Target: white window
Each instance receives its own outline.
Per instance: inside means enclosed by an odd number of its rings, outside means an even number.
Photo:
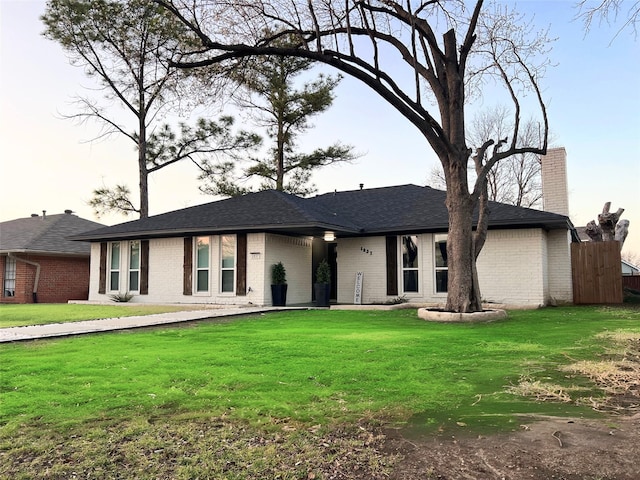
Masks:
[[[434,235],[434,254],[435,276],[435,287],[436,293],[446,293],[448,290],[448,274],[447,251],[447,235],[445,234]]]
[[[16,275],[16,262],[15,258],[9,257],[5,257],[4,279],[3,292],[3,296],[8,297],[15,297]]]
[[[221,259],[221,292],[226,293],[231,293],[235,292],[236,258],[236,239],[235,235],[223,235],[220,237]]]
[[[209,292],[210,253],[210,237],[197,237],[196,240],[196,292],[202,293]]]
[[[129,244],[129,291],[139,291],[140,267],[140,241],[130,241]]]
[[[414,235],[408,235],[406,236],[402,236],[402,270],[403,292],[406,293],[417,293],[419,290],[419,267],[418,244],[418,237]]]
[[[110,252],[109,275],[109,291],[119,291],[120,269],[120,242],[112,242],[110,245]]]

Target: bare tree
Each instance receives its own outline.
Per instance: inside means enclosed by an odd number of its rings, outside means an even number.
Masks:
[[[541,163],[538,155],[531,152],[522,152],[513,155],[496,164],[487,176],[490,200],[497,201],[523,207],[535,207],[540,205],[542,198],[541,173]],[[510,122],[510,115],[506,108],[497,107],[486,111],[474,118],[468,141],[472,146],[479,146],[492,138],[503,138],[508,136],[514,127]],[[532,120],[524,123],[518,140],[520,145],[534,145],[543,143],[538,123]]]
[[[539,208],[542,199],[541,166],[539,156],[528,152],[524,152],[505,159],[494,166],[487,175],[488,199],[493,201],[530,208]],[[496,107],[484,111],[474,117],[468,136],[468,143],[472,146],[479,146],[492,138],[502,138],[509,135],[513,128],[510,124],[510,115],[506,107]],[[520,142],[524,145],[530,145],[543,141],[539,137],[541,133],[536,122],[530,120],[523,126]],[[445,189],[446,185],[442,168],[435,166],[430,173],[427,184],[435,188]],[[475,181],[475,168],[469,172],[470,181]]]
[[[621,253],[621,258],[627,262],[634,266],[640,266],[640,253],[628,251],[626,251]]]
[[[602,0],[595,3],[589,0],[579,0],[576,5],[578,12],[578,17],[583,21],[586,32],[591,29],[594,21],[605,22],[609,24],[617,21],[619,16],[623,16],[624,22],[617,32],[616,36],[627,28],[631,29],[636,36],[638,32],[638,24],[640,21],[640,0]]]
[[[343,73],[359,80],[391,105],[422,134],[442,163],[447,189],[446,206],[449,214],[448,253],[448,286],[447,309],[456,312],[474,312],[482,309],[475,262],[485,242],[489,218],[487,207],[487,176],[496,162],[520,153],[546,154],[548,122],[539,82],[549,64],[548,48],[549,40],[545,31],[534,32],[531,24],[507,7],[485,6],[484,1],[478,0],[468,10],[466,2],[451,0],[430,1],[352,0],[315,2],[295,0],[242,0],[199,3],[183,0],[155,0],[172,12],[201,39],[202,48],[176,61],[181,68],[197,68],[255,55],[298,56],[331,65]],[[468,145],[465,117],[466,94],[478,91],[485,79],[501,86],[504,94],[512,103],[513,127],[509,137],[489,139],[474,152]],[[527,146],[520,143],[523,96],[529,92],[541,126],[541,143]],[[477,172],[475,184],[468,183],[467,165],[470,158],[474,159]],[[283,35],[293,36],[299,42],[292,46],[278,46],[277,41]],[[479,218],[475,230],[473,216],[474,209],[479,209]],[[279,31],[273,35],[263,35],[264,31]]]

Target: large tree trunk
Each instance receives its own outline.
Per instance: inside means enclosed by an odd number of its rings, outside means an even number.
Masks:
[[[447,195],[446,204],[449,216],[449,228],[447,242],[448,292],[446,310],[461,313],[467,313],[481,310],[480,292],[477,278],[476,263],[476,255],[473,238],[473,217],[474,203],[468,191],[465,169],[453,167],[448,175]]]
[[[471,201],[461,202],[457,200],[450,202],[451,196],[448,196],[449,224],[449,230],[447,239],[448,271],[448,292],[446,309],[453,312],[466,313],[481,310],[480,292],[477,278],[475,254],[473,246],[472,219],[473,205]]]

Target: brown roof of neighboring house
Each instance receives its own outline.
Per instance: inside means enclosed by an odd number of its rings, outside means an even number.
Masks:
[[[575,227],[575,229],[577,233],[580,240],[581,241],[586,242],[591,240],[589,236],[587,235],[586,231],[586,227]]]
[[[102,224],[84,219],[70,213],[36,216],[0,222],[0,253],[22,253],[68,255],[90,255],[90,244],[86,242],[71,241],[67,237],[80,234],[105,226]]]

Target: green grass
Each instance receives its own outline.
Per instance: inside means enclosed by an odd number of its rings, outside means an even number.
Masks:
[[[156,314],[191,309],[187,306],[130,305],[94,305],[72,304],[22,304],[18,305],[0,304],[0,328],[68,322],[118,317]]]
[[[592,359],[605,353],[604,339],[594,337],[602,331],[640,331],[640,311],[621,308],[575,307],[511,312],[507,321],[471,325],[426,323],[417,319],[415,310],[353,312],[345,311],[284,312],[243,318],[228,322],[205,321],[185,326],[0,345],[0,438],[27,426],[62,429],[93,422],[125,422],[138,418],[161,420],[178,416],[215,417],[265,425],[286,421],[309,425],[351,422],[364,418],[411,424],[418,428],[506,428],[517,424],[514,414],[589,415],[591,410],[571,404],[538,403],[505,392],[525,374],[567,387],[578,386],[596,391],[585,378],[568,378],[558,368],[579,359]]]

